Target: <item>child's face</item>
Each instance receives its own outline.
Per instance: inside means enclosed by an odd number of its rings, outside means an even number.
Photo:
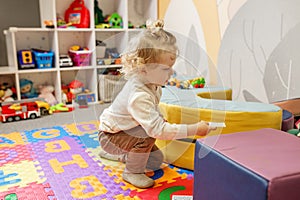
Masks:
[[[168,52],[161,54],[161,57],[157,63],[153,63],[146,67],[146,77],[149,82],[153,84],[161,86],[165,85],[172,75],[173,75],[174,71],[172,67],[174,64],[176,60],[176,54]]]
[[[21,88],[21,93],[23,94],[27,93],[31,91],[31,84],[27,84],[22,87]]]
[[[160,60],[160,62],[159,63],[163,65],[169,66],[171,68],[174,64],[176,60],[176,53],[170,52],[166,52],[162,54]]]

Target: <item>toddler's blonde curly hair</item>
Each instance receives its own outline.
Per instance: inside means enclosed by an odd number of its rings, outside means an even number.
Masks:
[[[176,37],[169,32],[163,29],[164,25],[164,20],[155,20],[157,21],[148,20],[146,24],[147,28],[140,33],[135,38],[131,39],[127,48],[121,56],[122,60],[123,67],[120,71],[125,75],[125,78],[128,78],[134,75],[139,73],[141,68],[145,67],[147,63],[154,63],[159,62],[160,56],[162,53],[169,52],[176,54],[178,50],[176,43]]]

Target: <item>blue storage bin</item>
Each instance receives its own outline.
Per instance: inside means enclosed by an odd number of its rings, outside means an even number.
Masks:
[[[54,52],[50,51],[33,51],[33,53],[34,55],[37,68],[41,69],[45,69],[52,68],[53,66],[53,62]]]

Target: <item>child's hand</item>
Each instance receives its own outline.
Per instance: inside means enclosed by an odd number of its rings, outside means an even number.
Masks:
[[[215,130],[218,128],[216,127],[210,126],[208,122],[202,121],[201,121],[197,123],[197,131],[196,135],[200,136],[204,136],[208,134],[210,131]]]
[[[212,125],[211,126],[209,122],[204,121],[200,121],[200,122],[193,124],[189,124],[187,127],[188,136],[195,136],[193,135],[202,136],[206,136],[210,131],[218,129],[217,128],[217,126]]]

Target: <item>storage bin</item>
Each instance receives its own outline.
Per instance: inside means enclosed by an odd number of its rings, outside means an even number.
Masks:
[[[126,81],[123,76],[119,75],[109,75],[101,74],[97,77],[99,77],[99,96],[101,101],[106,102],[112,102],[113,100],[121,90],[122,89],[126,82]]]
[[[53,62],[54,52],[50,51],[34,51],[33,49],[32,53],[33,52],[34,57],[37,68],[41,69],[45,69],[52,68],[53,66]]]
[[[73,66],[87,66],[91,65],[91,57],[92,51],[86,50],[79,51],[75,51],[69,50],[69,55],[71,58],[73,62]]]
[[[96,46],[96,58],[104,58],[105,57],[105,53],[106,47],[104,46]]]

